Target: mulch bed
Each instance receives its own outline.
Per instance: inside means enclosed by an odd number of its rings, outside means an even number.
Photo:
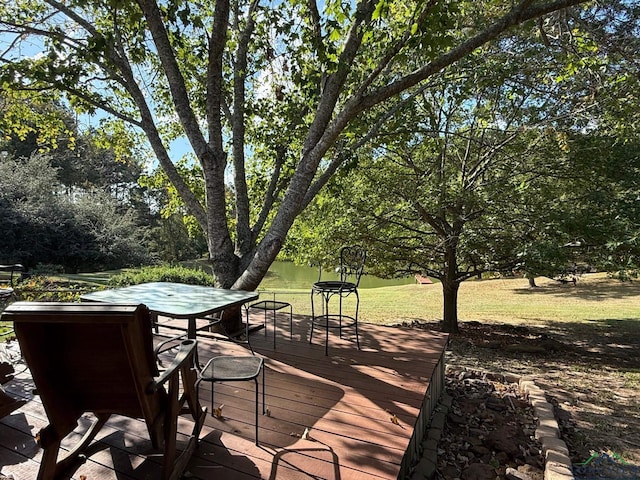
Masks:
[[[637,380],[640,364],[637,348],[640,343],[640,331],[636,334],[614,329],[604,330],[598,326],[570,325],[534,326],[499,324],[486,324],[475,322],[460,322],[460,333],[451,336],[446,362],[450,368],[521,376],[534,374],[537,384],[546,392],[548,401],[554,405],[562,436],[569,448],[573,463],[582,463],[595,453],[604,452],[620,456],[631,465],[640,465],[640,385]],[[437,322],[412,322],[408,327],[441,330]]]

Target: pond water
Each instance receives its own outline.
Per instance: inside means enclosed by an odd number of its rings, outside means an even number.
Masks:
[[[277,261],[272,264],[267,275],[260,285],[260,289],[308,289],[314,282],[318,281],[319,271],[319,267],[312,267],[296,265],[291,262],[281,262]],[[383,279],[369,275],[364,275],[361,280],[360,284],[360,288],[373,288],[390,286],[411,284],[415,282],[415,278],[411,277],[396,279]],[[322,280],[339,280],[338,274],[332,271],[326,270],[322,270]]]

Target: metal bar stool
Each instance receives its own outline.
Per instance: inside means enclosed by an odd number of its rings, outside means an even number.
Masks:
[[[366,250],[358,246],[346,246],[340,250],[340,280],[319,281],[313,284],[311,292],[311,303],[312,319],[309,343],[312,342],[314,327],[325,328],[325,355],[328,355],[329,328],[338,328],[340,338],[344,327],[355,326],[356,347],[360,349],[358,326],[359,299],[358,286],[363,273],[366,256]],[[355,312],[352,316],[345,314],[343,310],[343,300],[353,294],[355,298]],[[329,303],[333,296],[339,297],[339,309],[337,314],[329,314]],[[316,295],[322,297],[322,314],[316,316],[314,300]],[[331,319],[339,321],[337,325],[329,323]],[[346,319],[349,323],[342,323]]]
[[[247,316],[246,327],[246,340],[242,341],[237,341],[228,336],[228,338],[238,344],[246,344],[251,351],[251,355],[224,355],[211,358],[199,373],[197,384],[198,391],[201,382],[211,382],[211,415],[214,416],[216,411],[214,402],[215,382],[236,382],[253,380],[255,384],[255,444],[258,445],[258,419],[259,415],[258,410],[259,396],[258,377],[262,371],[262,412],[264,415],[266,411],[265,400],[265,375],[264,362],[263,358],[256,356],[249,340],[249,309],[246,307],[245,312]],[[221,319],[224,311],[219,318]]]
[[[267,312],[270,311],[273,313],[273,343],[274,351],[276,348],[276,312],[284,308],[289,308],[290,339],[292,339],[292,304],[285,302],[272,300],[266,300],[255,303],[249,306],[249,309],[264,310],[264,320],[265,338],[267,334]]]
[[[261,357],[246,355],[248,356],[220,356],[211,358],[207,363],[199,375],[198,386],[201,381],[211,382],[211,415],[215,417],[214,389],[215,382],[225,382],[248,381],[253,380],[255,384],[255,444],[258,445],[258,408],[259,398],[258,377],[262,370],[262,405],[263,415],[265,412],[265,380],[264,363]]]

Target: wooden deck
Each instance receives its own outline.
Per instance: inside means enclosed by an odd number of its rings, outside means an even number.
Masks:
[[[404,478],[418,449],[430,416],[441,393],[444,369],[443,358],[448,336],[440,333],[361,324],[360,333],[361,351],[356,350],[352,332],[345,330],[343,339],[330,335],[329,357],[324,355],[324,333],[316,329],[312,345],[308,343],[309,317],[294,315],[293,339],[289,339],[288,315],[279,314],[277,346],[273,348],[273,327],[252,333],[251,340],[257,353],[266,358],[266,414],[259,419],[259,447],[254,444],[254,382],[216,384],[216,406],[222,405],[222,420],[208,416],[199,447],[188,468],[191,478],[205,480],[282,479],[288,480],[319,479],[343,480]],[[93,480],[159,479],[160,462],[152,453],[143,422],[114,416],[101,433],[88,458],[67,478]],[[36,479],[41,453],[33,437],[47,422],[42,406],[32,392],[33,387],[27,369],[5,386],[8,393],[30,400],[25,406],[0,420],[0,474],[19,480]],[[200,363],[219,353],[242,352],[242,347],[228,342],[204,339],[199,342]],[[201,401],[211,411],[210,384],[204,383],[200,392]],[[251,320],[258,322],[264,317],[257,313]],[[186,419],[180,428],[189,431]]]

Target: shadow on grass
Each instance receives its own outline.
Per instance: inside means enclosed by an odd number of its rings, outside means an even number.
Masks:
[[[610,451],[619,454],[634,465],[640,465],[640,383],[640,358],[637,351],[640,340],[640,320],[631,318],[550,323],[546,326],[534,326],[461,322],[460,327],[461,332],[451,338],[446,361],[449,365],[491,372],[512,373],[520,376],[533,375],[537,384],[543,388],[549,401],[554,405],[562,436],[569,448],[573,462],[584,462],[592,452]]]
[[[513,361],[523,364],[530,364],[539,369],[576,367],[581,369],[590,368],[610,368],[624,370],[640,369],[640,357],[637,350],[640,343],[640,319],[626,318],[628,319],[609,319],[589,320],[578,322],[550,322],[544,326],[533,326],[496,323],[483,323],[475,321],[460,323],[460,333],[452,336],[450,340],[450,352],[481,363],[488,362],[500,365]],[[420,328],[439,330],[439,324],[430,322],[420,324]]]
[[[620,282],[605,278],[599,279],[591,279],[588,281],[582,281],[578,280],[577,284],[550,283],[540,286],[532,288],[528,287],[514,289],[513,292],[518,295],[529,296],[543,296],[574,297],[582,300],[601,301],[613,299],[621,299],[638,296],[640,295],[640,282]]]

